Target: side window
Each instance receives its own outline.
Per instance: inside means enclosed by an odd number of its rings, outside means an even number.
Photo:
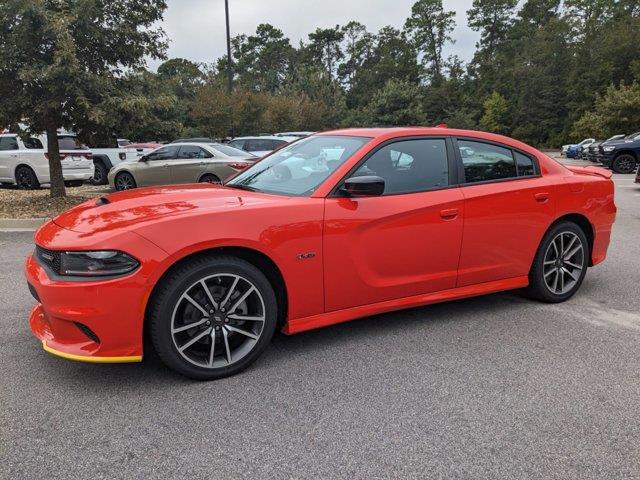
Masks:
[[[266,139],[253,139],[251,140],[247,140],[245,150],[252,151],[269,151],[273,150],[272,144],[270,140]]]
[[[148,161],[159,161],[173,159],[177,157],[179,147],[175,146],[166,146],[168,147],[163,147],[156,151],[148,155]]]
[[[470,183],[517,177],[516,166],[510,149],[486,143],[464,140],[458,140],[458,146],[463,163],[466,183]]]
[[[199,159],[210,158],[212,155],[204,150],[200,147],[196,146],[182,146],[179,151],[178,158],[181,159]]]
[[[449,185],[449,173],[445,139],[417,139],[399,141],[387,145],[377,150],[352,176],[372,175],[382,177],[385,181],[384,195],[418,192]]]
[[[24,141],[25,147],[28,149],[44,149],[42,142],[37,138],[30,137],[25,140]]]
[[[514,152],[515,157],[517,166],[518,176],[531,176],[536,174],[535,164],[532,158],[518,152]]]
[[[287,143],[286,141],[282,140],[272,140],[270,141],[271,145],[271,150],[274,150],[278,148]]]
[[[245,144],[245,140],[235,140],[228,143],[229,146],[240,149],[244,149]]]
[[[10,136],[6,136],[4,137],[0,137],[0,150],[17,150],[19,149],[16,137]]]

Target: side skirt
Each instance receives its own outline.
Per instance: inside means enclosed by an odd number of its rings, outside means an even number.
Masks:
[[[418,295],[339,310],[293,320],[288,322],[282,330],[284,334],[293,334],[382,313],[449,301],[526,287],[529,283],[528,276],[521,276],[512,278],[455,288],[441,291]]]

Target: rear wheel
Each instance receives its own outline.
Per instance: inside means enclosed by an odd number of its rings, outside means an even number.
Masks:
[[[16,183],[18,188],[27,190],[36,189],[40,189],[40,184],[34,171],[28,166],[22,165],[17,168],[15,173],[16,179]]]
[[[586,274],[589,256],[589,245],[585,234],[579,226],[571,222],[561,222],[549,230],[545,235],[536,254],[529,277],[530,284],[528,290],[529,294],[535,298],[550,303],[557,303],[567,300],[577,292]]]
[[[116,175],[114,183],[116,191],[121,191],[136,188],[136,183],[134,177],[130,173],[126,172],[121,172]]]
[[[152,342],[159,357],[170,368],[186,376],[200,380],[210,380],[226,377],[242,371],[257,359],[270,342],[276,328],[277,314],[277,303],[273,288],[263,273],[253,265],[241,259],[228,256],[207,256],[191,260],[175,269],[160,285],[151,302],[148,318]]]
[[[206,174],[201,177],[199,181],[203,183],[221,184],[222,183],[220,179],[216,175],[212,174]]]
[[[621,154],[616,157],[613,161],[611,167],[614,172],[624,174],[629,174],[634,172],[636,168],[637,163],[636,159],[633,155],[629,154]]]
[[[103,185],[108,183],[107,177],[108,173],[107,169],[102,161],[98,161],[93,163],[95,168],[94,175],[90,181],[92,185]]]

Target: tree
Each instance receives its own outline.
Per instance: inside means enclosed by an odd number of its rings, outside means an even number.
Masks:
[[[446,41],[453,41],[451,34],[455,26],[455,12],[443,10],[442,0],[419,0],[412,6],[412,13],[405,23],[405,27],[410,34],[419,52],[423,54],[423,61],[426,65],[431,78],[436,81],[441,79],[443,65],[442,52]]]
[[[290,74],[291,60],[293,49],[288,38],[284,36],[283,32],[269,24],[259,24],[254,35],[239,35],[233,38],[233,48],[234,66],[238,79],[238,83],[245,87],[267,92],[274,92],[280,89]]]
[[[482,129],[491,132],[502,134],[508,134],[508,118],[509,106],[507,101],[504,96],[495,91],[483,102],[484,113],[480,121],[480,125]]]
[[[467,12],[469,26],[472,30],[479,31],[481,35],[480,40],[477,45],[478,53],[482,52],[487,58],[493,58],[498,45],[505,41],[508,31],[511,26],[514,10],[517,4],[517,0],[474,0],[471,8]]]
[[[333,28],[317,28],[314,32],[309,34],[310,43],[306,46],[313,60],[322,65],[327,73],[329,78],[333,78],[339,62],[345,56],[341,48],[341,44],[344,38],[344,33],[338,24]]]
[[[90,2],[26,0],[4,0],[0,6],[0,94],[3,100],[0,104],[0,121],[4,124],[25,123],[29,132],[46,132],[51,183],[51,197],[65,196],[65,192],[56,131],[62,127],[81,132],[88,126],[94,130],[106,116],[100,105],[111,105],[109,99],[118,89],[118,78],[124,70],[142,68],[145,57],[161,57],[166,47],[164,32],[154,24],[162,18],[166,5],[165,0],[94,0]]]
[[[573,125],[572,132],[574,137],[588,134],[602,138],[617,134],[637,132],[640,122],[640,83],[634,83],[630,85],[610,86],[603,95],[597,95],[595,103],[595,112],[588,111]]]
[[[389,80],[382,89],[375,93],[371,101],[365,109],[364,116],[365,122],[370,125],[386,126],[421,125],[424,121],[424,114],[422,107],[420,96],[420,89],[418,85],[399,80]]]

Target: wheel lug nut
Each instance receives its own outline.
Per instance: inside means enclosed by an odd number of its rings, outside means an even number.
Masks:
[[[224,322],[227,323],[229,323],[229,320],[225,318]]]
[[[225,308],[221,308],[221,311],[224,312],[225,312]]]
[[[212,323],[209,321],[207,321],[206,324],[208,326]]]
[[[214,312],[214,310],[212,309],[209,311],[212,315]]]
[[[216,326],[216,328],[215,326],[216,330],[220,330],[220,326]]]

